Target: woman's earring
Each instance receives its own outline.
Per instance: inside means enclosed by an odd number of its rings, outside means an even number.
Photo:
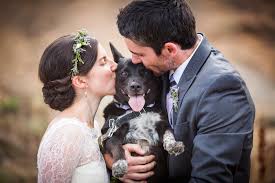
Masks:
[[[84,94],[85,98],[87,98],[87,91],[85,91]]]

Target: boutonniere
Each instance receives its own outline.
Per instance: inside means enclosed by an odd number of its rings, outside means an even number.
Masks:
[[[176,113],[178,110],[178,106],[179,92],[179,88],[177,87],[171,87],[170,89],[170,93],[173,103],[173,109]]]

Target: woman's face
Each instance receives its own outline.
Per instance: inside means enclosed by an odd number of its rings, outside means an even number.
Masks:
[[[97,59],[94,65],[87,75],[88,92],[89,92],[96,95],[100,97],[103,97],[107,95],[114,95],[115,93],[115,72],[117,65],[113,60],[108,57],[105,50],[101,45],[102,44],[98,43],[98,54]]]

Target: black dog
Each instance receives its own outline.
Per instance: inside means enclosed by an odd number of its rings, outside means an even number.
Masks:
[[[133,64],[130,59],[125,58],[116,50],[114,46],[110,43],[111,50],[115,61],[119,64],[116,71],[116,93],[114,97],[114,101],[107,106],[104,110],[104,117],[106,121],[102,129],[102,136],[98,139],[103,151],[111,154],[113,158],[114,162],[112,166],[112,175],[115,177],[122,177],[127,171],[127,162],[125,159],[124,149],[122,147],[123,144],[132,143],[141,145],[142,149],[146,151],[146,154],[154,154],[156,158],[156,165],[154,169],[154,175],[147,182],[163,182],[167,176],[166,155],[164,149],[171,154],[178,155],[184,151],[184,146],[182,142],[176,142],[174,137],[170,129],[166,115],[161,110],[160,104],[161,82],[159,78],[155,76],[141,64]]]

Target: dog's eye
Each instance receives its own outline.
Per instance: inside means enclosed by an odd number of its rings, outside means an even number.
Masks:
[[[147,75],[149,74],[149,71],[148,70],[144,70],[144,74]]]
[[[143,76],[147,76],[151,73],[146,69],[145,68],[140,70],[139,69],[139,73]]]
[[[121,77],[126,78],[128,75],[128,73],[124,71],[120,73]]]

